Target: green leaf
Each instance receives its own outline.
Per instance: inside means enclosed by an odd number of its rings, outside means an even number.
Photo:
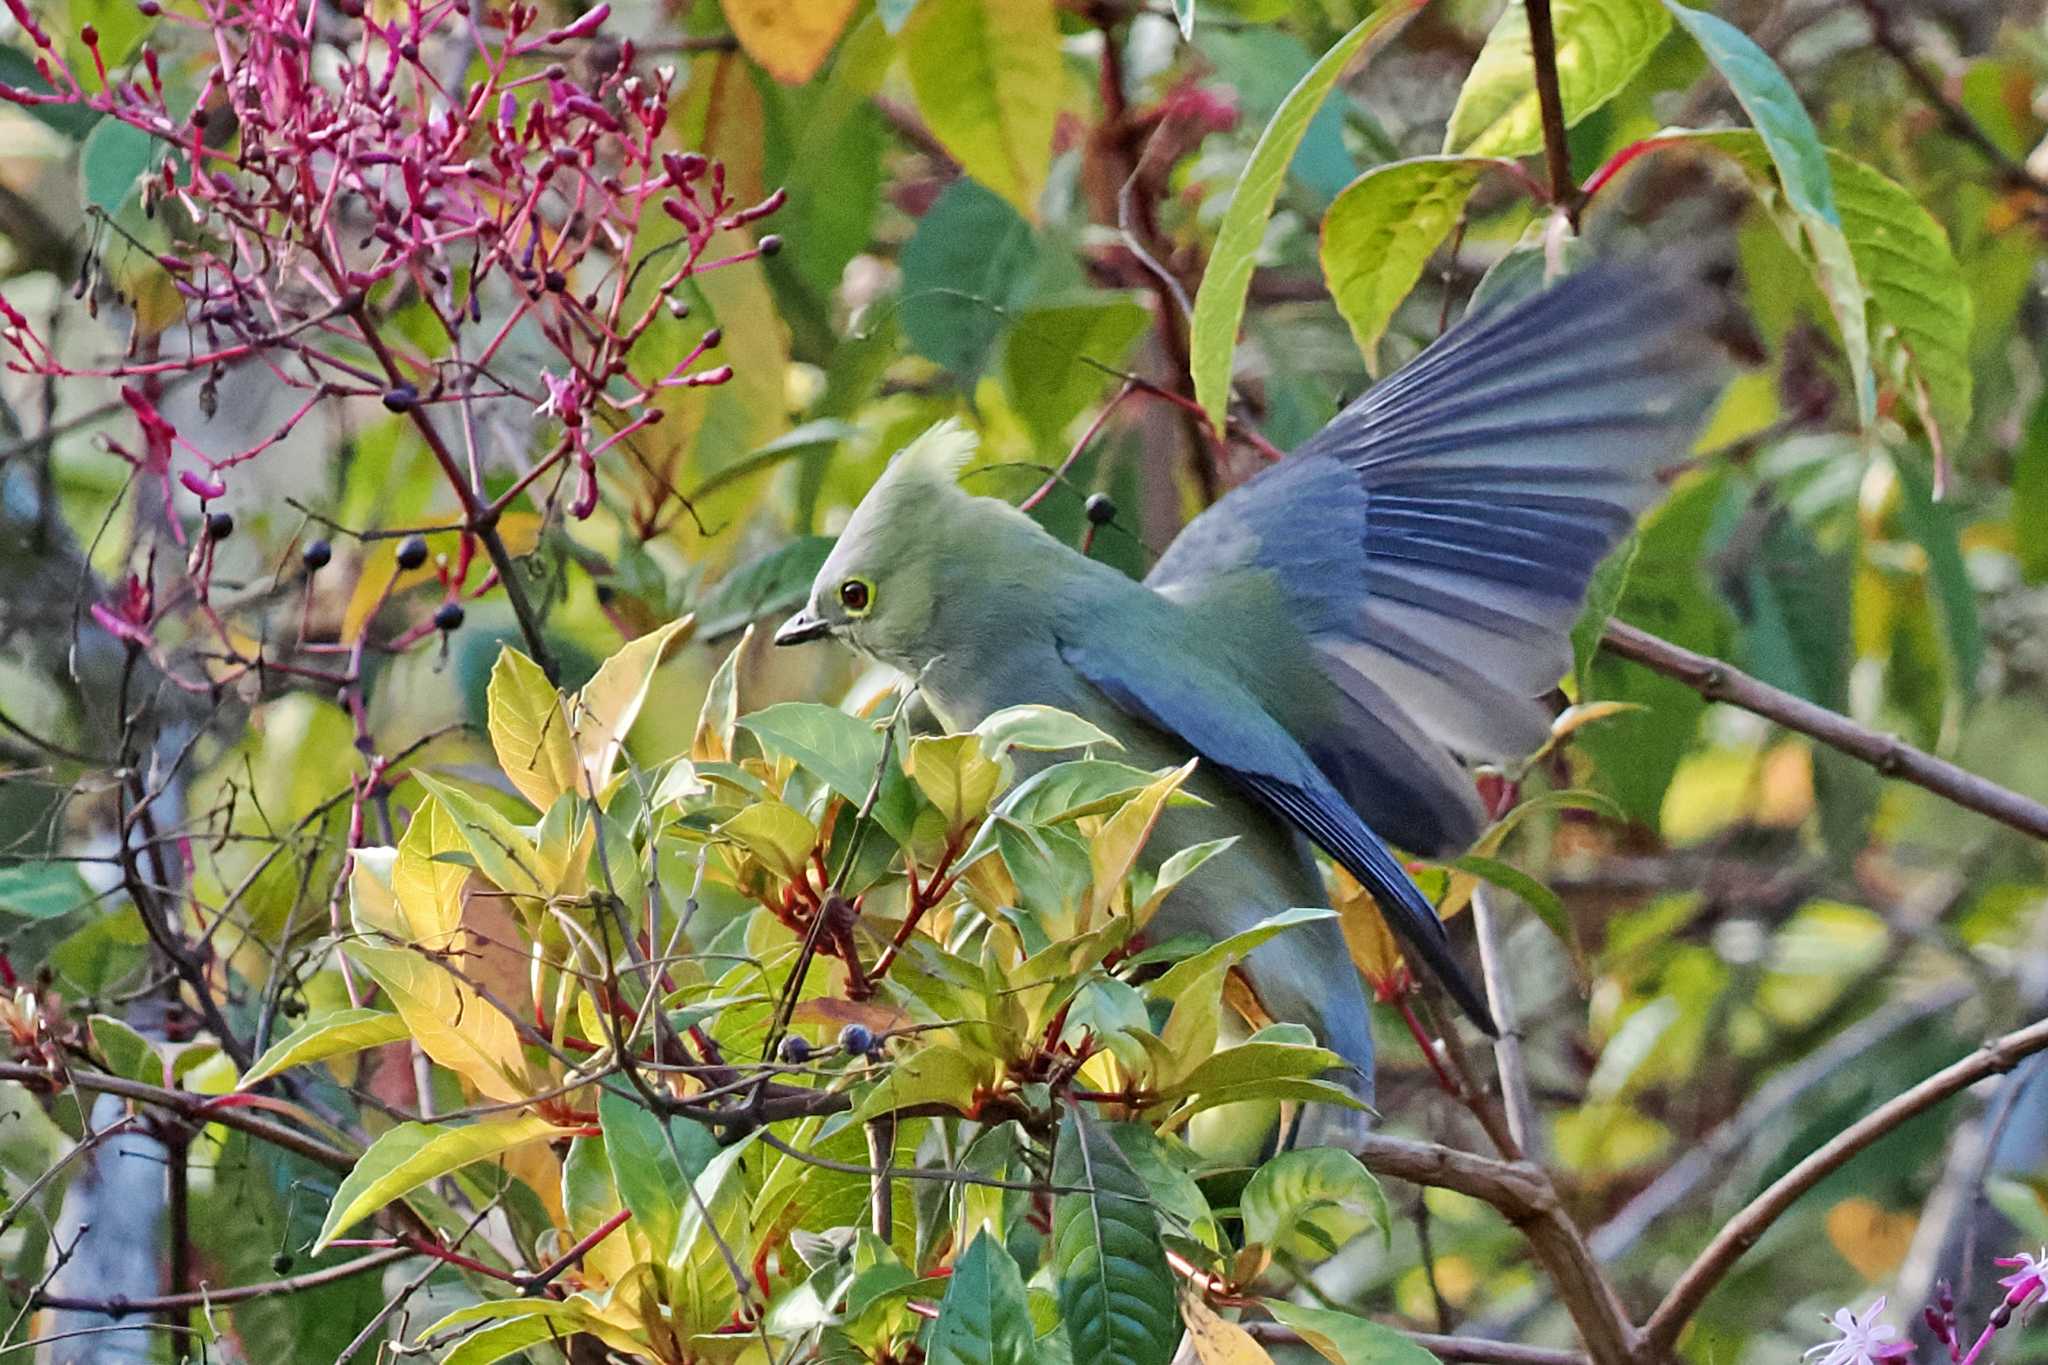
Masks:
[[[1605,631],[1623,597],[1640,545],[1639,536],[1632,531],[1628,538],[1602,561],[1595,570],[1588,587],[1585,607],[1573,628],[1571,638],[1574,660],[1573,672],[1577,695],[1582,701],[1589,696],[1591,666]]]
[[[928,1340],[925,1357],[929,1365],[1032,1365],[1036,1361],[1035,1334],[1021,1273],[1013,1257],[984,1228],[955,1263]]]
[[[1327,908],[1301,907],[1277,912],[1179,962],[1147,988],[1154,999],[1175,1000],[1194,981],[1219,965],[1228,966],[1241,960],[1255,947],[1288,928],[1319,920],[1335,918],[1335,912]]]
[[[747,807],[718,827],[718,832],[741,845],[764,865],[786,881],[796,881],[802,877],[811,851],[818,839],[817,829],[805,816],[780,801],[768,800]]]
[[[1330,91],[1354,57],[1383,43],[1415,7],[1392,0],[1341,37],[1293,88],[1260,135],[1229,204],[1195,302],[1190,334],[1191,369],[1198,400],[1214,429],[1222,430],[1226,422],[1233,356],[1252,275],[1269,218],[1296,148]]]
[[[1048,825],[1110,811],[1152,785],[1162,774],[1110,760],[1084,759],[1055,764],[1034,774],[1005,795],[997,808],[998,812],[1024,823]],[[1177,792],[1173,805],[1190,804],[1194,799]]]
[[[1276,1320],[1300,1334],[1303,1340],[1335,1365],[1436,1365],[1438,1358],[1401,1332],[1350,1314],[1268,1298],[1263,1304]]]
[[[236,1089],[243,1089],[290,1068],[406,1039],[410,1035],[403,1018],[394,1013],[368,1008],[347,1008],[319,1017],[271,1045],[239,1080]]]
[[[1826,151],[1809,116],[1792,85],[1771,57],[1740,29],[1715,15],[1664,0],[1667,10],[1696,41],[1737,98],[1767,150],[1794,213],[1840,227]]]
[[[1655,0],[1555,0],[1551,7],[1560,100],[1566,126],[1572,126],[1614,97],[1638,73],[1667,32],[1671,21]],[[1543,148],[1544,142],[1525,3],[1511,0],[1492,29],[1459,94],[1447,126],[1444,151],[1479,156],[1517,157]]]
[[[489,1160],[524,1144],[568,1135],[554,1123],[534,1116],[487,1120],[461,1127],[406,1122],[382,1134],[359,1159],[337,1190],[312,1251],[317,1255],[336,1237],[356,1223],[421,1186],[478,1161]]]
[[[33,118],[74,142],[85,138],[102,117],[100,112],[81,105],[63,104],[35,104],[21,107]],[[7,44],[0,44],[0,84],[41,94],[52,93],[52,88],[36,68],[33,59],[18,48]]]
[[[2012,481],[2012,505],[2009,520],[2022,573],[2029,583],[2048,581],[2048,393],[2033,405],[2016,452]],[[0,872],[0,887],[4,887],[6,872]],[[8,899],[0,889],[0,905]]]
[[[1152,314],[1136,294],[1124,292],[1093,292],[1074,298],[1035,304],[1019,312],[1005,347],[1003,374],[1014,406],[1039,440],[1049,447],[1061,440],[1069,424],[1114,381],[1097,366],[1121,367],[1134,343],[1151,324]]]
[[[1080,1108],[1070,1109],[1061,1127],[1053,1168],[1053,1184],[1079,1190],[1055,1196],[1051,1263],[1058,1268],[1058,1301],[1076,1360],[1121,1365],[1166,1365],[1173,1354],[1180,1334],[1173,1279],[1160,1245],[1158,1224],[1145,1186],[1101,1123],[1083,1120]]]
[[[1789,211],[1772,213],[1784,235],[1815,267],[1817,280],[1837,323],[1857,397],[1860,423],[1867,428],[1876,418],[1876,398],[1863,286],[1842,229],[1827,152],[1792,85],[1768,54],[1738,28],[1714,15],[1664,0],[1667,10],[1696,41],[1735,94],[1762,143]]]
[[[136,191],[141,177],[149,170],[155,154],[155,141],[150,135],[111,117],[101,120],[86,137],[80,156],[81,193],[86,206],[95,207],[112,216]]]
[[[1347,186],[1330,207],[1322,223],[1320,257],[1325,281],[1372,374],[1379,373],[1377,345],[1391,319],[1416,282],[1430,257],[1454,227],[1482,176],[1499,163],[1482,158],[1442,156],[1415,158],[1377,166]],[[1508,13],[1521,13],[1520,4],[1511,4]]]
[[[92,1044],[112,1074],[155,1087],[161,1087],[165,1084],[163,1059],[151,1042],[122,1021],[103,1014],[93,1014],[88,1021]]]
[[[0,913],[38,920],[53,919],[91,904],[95,898],[72,863],[31,863],[0,867]]]
[[[980,738],[973,734],[921,737],[911,744],[903,769],[943,817],[948,831],[957,833],[982,818],[1005,780],[1003,766],[984,752]]]
[[[1520,869],[1491,857],[1466,854],[1451,865],[1515,896],[1528,906],[1567,949],[1574,969],[1582,982],[1587,979],[1586,960],[1575,922],[1557,894],[1542,882]]]
[[[665,1135],[661,1120],[631,1098],[606,1088],[599,1098],[598,1113],[614,1184],[623,1205],[633,1213],[633,1225],[660,1255],[674,1243],[687,1196],[685,1190],[718,1151],[716,1140],[701,1124],[672,1117]]]
[[[1938,440],[1944,427],[1955,436],[1968,431],[1973,401],[1973,377],[1970,357],[1973,311],[1971,296],[1943,225],[1903,188],[1870,165],[1830,148],[1827,156],[1836,202],[1857,274],[1869,293],[1873,347],[1879,367],[1899,391],[1912,399]]]
[[[1177,1083],[1160,1092],[1161,1099],[1198,1094],[1209,1090],[1255,1086],[1263,1082],[1315,1077],[1346,1064],[1340,1055],[1318,1046],[1276,1042],[1249,1041],[1209,1055]]]
[[[541,865],[530,839],[500,813],[463,790],[416,769],[411,773],[439,802],[458,827],[482,874],[508,894],[542,897],[551,891],[540,884],[538,870]]]
[[[926,124],[969,175],[994,191],[1028,219],[1035,219],[1051,165],[1054,128],[1065,84],[1053,0],[922,0],[901,38],[911,84]]]
[[[756,736],[767,752],[791,759],[824,781],[842,798],[857,803],[864,801],[882,757],[885,736],[870,721],[817,703],[778,703],[742,717],[737,724]]]
[[[800,607],[834,543],[829,536],[802,536],[723,575],[697,608],[702,638],[718,639],[760,618],[778,616]]]
[[[995,344],[1036,284],[1038,249],[1029,224],[1008,202],[974,180],[960,179],[946,189],[924,215],[902,253],[901,323],[905,337],[918,353],[946,367],[964,385],[970,385],[988,363]]]
[[[710,1330],[727,1317],[740,1292],[734,1274],[744,1274],[744,1263],[752,1257],[746,1241],[749,1207],[747,1174],[743,1163],[754,1151],[753,1135],[719,1152],[708,1161],[683,1198],[682,1212],[667,1260],[677,1312],[691,1331]],[[740,1268],[728,1261],[728,1255],[740,1259]]]
[[[1019,705],[996,710],[973,728],[991,754],[1002,755],[1013,747],[1036,751],[1053,751],[1102,745],[1116,750],[1124,747],[1115,738],[1079,716],[1049,706],[1037,705]]]
[[[1928,556],[1928,580],[1954,674],[1953,683],[1966,699],[1976,697],[1985,647],[1976,591],[1964,560],[1961,539],[1964,519],[1952,503],[1933,501],[1930,478],[1917,463],[1893,459],[1902,491],[1898,506],[1900,522]]]
[[[1391,1232],[1387,1200],[1379,1183],[1351,1152],[1322,1146],[1281,1153],[1261,1165],[1246,1185],[1239,1201],[1247,1241],[1264,1243],[1287,1255],[1313,1261],[1327,1257],[1370,1228],[1378,1227],[1387,1241]]]
[[[856,1121],[925,1103],[938,1102],[953,1105],[965,1112],[978,1086],[988,1080],[987,1067],[952,1046],[928,1046],[892,1064],[852,1112]]]

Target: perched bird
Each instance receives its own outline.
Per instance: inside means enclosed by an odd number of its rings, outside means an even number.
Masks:
[[[777,631],[779,645],[833,636],[909,675],[941,722],[964,729],[1002,707],[1033,702],[1074,712],[1121,740],[1132,763],[1157,767],[1201,758],[1190,787],[1209,804],[1165,812],[1146,853],[1155,860],[1201,840],[1240,837],[1166,898],[1154,932],[1224,937],[1286,908],[1327,903],[1312,843],[1370,890],[1393,927],[1482,1029],[1494,1029],[1484,998],[1458,965],[1442,923],[1388,845],[1435,857],[1463,850],[1484,821],[1467,763],[1511,761],[1548,736],[1547,695],[1570,665],[1569,637],[1592,572],[1659,492],[1656,472],[1684,458],[1718,389],[1718,353],[1702,334],[1700,289],[1642,264],[1592,268],[1525,299],[1470,315],[1408,365],[1370,390],[1297,451],[1224,496],[1184,528],[1142,583],[1075,551],[1003,500],[969,494],[956,481],[974,443],[960,426],[943,422],[902,450],[852,515],[801,610]],[[1306,1025],[1357,1070],[1347,1081],[1369,1101],[1373,1059],[1366,997],[1334,919],[1290,928],[1251,952],[1245,975],[1268,1015]]]

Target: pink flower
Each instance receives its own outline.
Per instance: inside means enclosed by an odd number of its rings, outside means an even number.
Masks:
[[[1886,1297],[1880,1296],[1859,1315],[1846,1306],[1837,1310],[1832,1319],[1833,1326],[1840,1334],[1840,1339],[1819,1344],[1805,1353],[1805,1359],[1820,1357],[1819,1365],[1880,1365],[1884,1362],[1910,1357],[1913,1351],[1911,1343],[1900,1338],[1897,1329],[1891,1325],[1876,1321],[1886,1305]]]
[[[2037,1255],[2030,1255],[2023,1252],[2013,1257],[1996,1258],[1995,1265],[2019,1268],[2003,1278],[1997,1283],[2009,1290],[2008,1301],[2014,1304],[2020,1303],[2041,1291],[2048,1282],[2048,1247],[2043,1247]]]

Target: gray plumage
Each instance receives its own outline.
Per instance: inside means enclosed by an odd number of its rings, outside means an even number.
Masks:
[[[1602,267],[1466,320],[1292,454],[1225,496],[1184,529],[1142,584],[1077,553],[1003,501],[967,494],[955,481],[972,439],[945,423],[901,454],[852,516],[803,609],[777,636],[787,644],[829,633],[910,674],[942,721],[965,728],[1000,707],[1030,702],[1072,710],[1121,739],[1135,763],[1162,766],[1202,758],[1190,785],[1209,806],[1168,811],[1147,851],[1155,861],[1201,839],[1241,837],[1167,897],[1156,932],[1225,936],[1285,908],[1326,903],[1312,842],[1371,889],[1393,927],[1482,1027],[1491,1028],[1484,1001],[1458,966],[1441,923],[1381,837],[1419,855],[1455,854],[1479,831],[1483,816],[1465,763],[1512,760],[1543,742],[1550,717],[1542,699],[1570,664],[1568,637],[1593,570],[1658,493],[1657,472],[1684,457],[1718,388],[1718,354],[1701,333],[1698,292],[1642,267]],[[1252,952],[1246,974],[1269,1014],[1308,1025],[1358,1070],[1353,1084],[1369,1096],[1372,1057],[1365,996],[1336,922],[1322,920],[1285,932]]]

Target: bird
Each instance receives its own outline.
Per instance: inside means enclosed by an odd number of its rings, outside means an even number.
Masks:
[[[1660,472],[1687,456],[1721,387],[1722,355],[1706,334],[1707,288],[1666,260],[1593,264],[1522,298],[1477,307],[1295,450],[1222,496],[1183,528],[1141,582],[1056,538],[1005,499],[971,493],[959,482],[976,440],[949,418],[902,448],[853,511],[800,608],[773,636],[779,646],[832,637],[912,678],[922,701],[947,729],[968,729],[999,709],[1031,703],[1076,713],[1125,745],[1129,762],[1156,768],[1198,760],[1187,787],[1204,802],[1164,811],[1146,850],[1153,861],[1205,840],[1236,840],[1169,893],[1147,930],[1219,940],[1288,908],[1329,904],[1318,848],[1369,890],[1392,928],[1481,1030],[1496,1032],[1486,997],[1461,967],[1442,921],[1394,851],[1443,858],[1467,849],[1486,821],[1469,765],[1512,762],[1542,745],[1591,575],[1660,494]],[[1366,994],[1336,919],[1308,919],[1254,947],[1241,969],[1265,1015],[1306,1026],[1346,1064],[1339,1078],[1364,1105],[1372,1103],[1373,1051]]]

